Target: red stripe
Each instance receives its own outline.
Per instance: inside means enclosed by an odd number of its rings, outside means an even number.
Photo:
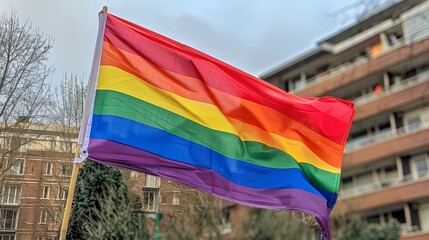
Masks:
[[[345,143],[348,128],[354,111],[351,109],[352,103],[328,97],[318,99],[314,98],[305,98],[289,94],[261,80],[243,72],[205,54],[120,18],[108,14],[104,40],[123,50],[139,55],[162,68],[183,75],[199,79],[209,86],[232,95],[269,107],[289,116],[312,130],[341,145]]]

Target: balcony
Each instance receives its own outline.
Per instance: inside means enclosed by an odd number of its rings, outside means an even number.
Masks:
[[[291,90],[290,92],[293,93],[299,92],[301,90],[314,84],[318,84],[318,83],[327,79],[335,75],[339,74],[371,60],[371,57],[364,55],[360,55],[348,61],[336,66],[316,75],[306,79],[306,84],[303,84],[296,88]],[[381,52],[384,53],[395,50],[400,47],[404,46],[404,38],[399,38],[393,43],[389,46],[385,46],[385,49]]]
[[[400,88],[400,90],[386,94],[370,101],[363,105],[357,106],[355,115],[354,120],[355,122],[363,120],[381,113],[391,111],[407,105],[421,101],[425,99],[429,98],[428,90],[429,88],[429,78],[428,80],[422,81],[418,83],[413,84],[407,88]]]
[[[374,144],[380,143],[386,141],[405,135],[420,131],[429,128],[429,121],[424,122],[420,122],[413,124],[407,125],[401,128],[395,129],[385,129],[375,134],[354,139],[351,140],[346,143],[346,152],[355,150]]]
[[[393,185],[382,186],[381,184],[377,186],[369,186],[362,192],[353,196],[351,192],[345,193],[350,195],[348,196],[341,196],[332,213],[333,216],[338,216],[354,212],[367,211],[381,207],[404,203],[414,201],[420,199],[429,197],[429,187],[428,189],[429,179],[427,171],[424,177],[417,178],[415,177],[407,176],[403,178],[394,179],[385,183],[391,184]],[[341,191],[339,195],[344,195]],[[402,179],[406,182],[401,182]],[[358,191],[362,191],[360,188]]]
[[[299,92],[304,89],[327,79],[337,74],[339,74],[359,65],[364,63],[370,60],[371,59],[367,56],[359,56],[347,62],[329,69],[329,70],[326,71],[316,75],[307,79],[306,80],[306,84],[303,84],[298,86],[290,91],[290,93],[295,93]]]
[[[396,65],[421,55],[429,51],[429,39],[427,39],[411,45],[405,45],[385,53],[375,58],[369,59],[358,59],[353,63],[349,63],[322,75],[316,76],[316,79],[302,89],[296,92],[297,95],[304,96],[323,96],[334,90],[348,85],[349,84],[379,72],[384,71]]]
[[[417,149],[429,146],[429,128],[422,124],[419,128],[411,130],[409,129],[413,129],[409,126],[395,130],[391,134],[382,132],[380,134],[357,140],[354,142],[350,141],[348,148],[344,155],[343,162],[343,169],[349,168],[360,165],[369,163],[376,160],[392,156],[396,156]]]
[[[429,81],[429,70],[424,72],[423,72],[416,75],[407,79],[403,79],[399,84],[394,85],[389,88],[378,94],[372,92],[369,94],[364,95],[358,98],[354,99],[355,106],[357,107],[365,104],[382,97],[387,96],[394,93],[399,92],[406,89],[419,84],[423,82]]]
[[[381,181],[359,186],[354,187],[340,191],[339,198],[341,200],[352,198],[360,195],[393,187],[409,183],[415,181],[429,179],[429,171],[421,171],[414,174],[408,175]]]

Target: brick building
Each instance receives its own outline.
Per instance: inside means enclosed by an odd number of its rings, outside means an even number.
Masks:
[[[38,240],[53,239],[57,236],[61,221],[70,177],[73,152],[75,145],[70,139],[76,139],[76,134],[65,134],[64,128],[59,126],[49,126],[37,125],[27,122],[23,122],[2,132],[0,136],[1,166],[1,177],[2,190],[0,208],[0,240]]]

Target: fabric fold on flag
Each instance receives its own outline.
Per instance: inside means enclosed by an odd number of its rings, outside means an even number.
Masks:
[[[332,97],[314,98],[295,96],[203,53],[137,25],[110,14],[102,13],[107,15],[100,64],[93,108],[90,119],[90,130],[87,151],[90,159],[109,165],[130,169],[158,176],[199,189],[225,199],[246,205],[263,208],[299,211],[315,215],[320,225],[325,238],[330,238],[329,215],[337,200],[344,147],[354,114],[353,103]]]

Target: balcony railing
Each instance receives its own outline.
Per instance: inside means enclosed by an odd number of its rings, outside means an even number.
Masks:
[[[421,230],[420,226],[418,225],[414,225],[410,226],[402,226],[401,229],[401,235],[409,235],[413,233],[420,232]]]
[[[361,56],[357,57],[351,61],[342,64],[329,69],[326,71],[316,75],[313,77],[306,80],[306,84],[302,86],[302,88],[321,81],[326,78],[340,73],[350,69],[356,66],[368,61],[370,58],[367,56]],[[299,90],[294,90],[297,91]]]
[[[296,89],[294,89],[290,92],[296,92],[306,87],[319,82],[323,80],[328,77],[335,75],[348,70],[356,66],[366,62],[370,60],[372,58],[368,56],[359,56],[349,61],[342,64],[329,69],[312,77],[307,79],[303,85]],[[385,49],[382,54],[386,53],[387,52],[392,51],[400,47],[405,45],[403,39],[397,39],[397,41],[393,44]]]
[[[390,128],[382,130],[379,132],[369,136],[360,137],[355,139],[349,140],[346,145],[346,151],[350,151],[354,150],[373,144],[378,143],[392,139],[396,137],[414,132],[424,129],[429,127],[429,122],[417,122],[419,123],[410,124],[398,129],[390,129]]]
[[[405,89],[413,86],[423,82],[429,81],[429,70],[426,71],[418,74],[414,76],[400,81],[400,83],[393,85],[389,88],[384,90],[384,91],[377,94],[373,92],[370,93],[359,97],[353,100],[356,106],[362,105],[371,101],[379,98],[383,96],[398,92]]]
[[[376,191],[382,189],[400,185],[414,181],[425,179],[429,178],[429,171],[425,170],[424,171],[420,171],[413,174],[405,175],[407,176],[401,176],[381,181],[354,187],[347,189],[341,190],[339,196],[340,199],[345,199],[360,195],[366,193]]]

